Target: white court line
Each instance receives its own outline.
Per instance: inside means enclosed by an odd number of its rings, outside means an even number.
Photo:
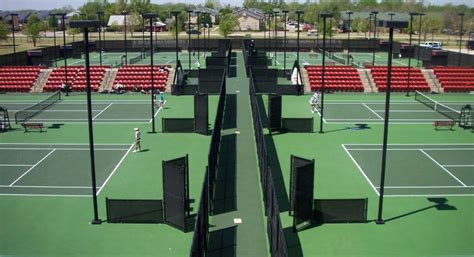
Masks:
[[[0,167],[30,167],[35,165],[18,164],[0,164]]]
[[[25,186],[21,185],[17,186],[12,186],[0,185],[0,187],[18,188],[51,188],[68,189],[89,189],[92,187],[76,186]]]
[[[345,146],[346,145],[342,144],[341,145],[348,155],[353,162],[354,163],[365,178],[367,181],[371,186],[378,196],[380,195],[378,191],[371,181],[370,180],[363,170],[357,162],[353,157]]]
[[[437,151],[444,151],[444,150],[448,151],[467,150],[474,150],[474,148],[428,148],[424,147],[426,148],[398,148],[388,149],[386,150],[393,151],[420,151],[424,150]],[[381,148],[370,148],[372,149],[366,148],[351,148],[347,150],[353,151],[351,150],[358,151],[380,151],[383,149]]]
[[[344,119],[334,118],[329,118],[326,120],[330,121],[334,120],[335,121],[372,121],[376,120],[380,121],[380,119],[364,119],[366,118],[358,119],[348,119],[342,118]],[[427,121],[431,121],[431,122],[435,119],[421,119],[417,118],[409,119],[402,119],[390,118],[390,121]],[[435,120],[444,121],[450,121],[450,119],[437,119]]]
[[[108,106],[103,109],[96,115],[91,119],[94,120],[105,111],[114,104],[112,103],[111,102]]]
[[[172,62],[171,58],[170,60],[169,60],[164,64],[168,64]]]
[[[321,117],[321,115],[318,109],[316,109],[317,114]],[[326,120],[323,116],[323,122],[326,123],[328,122]]]
[[[38,119],[30,119],[30,121],[59,121],[57,122],[64,121],[86,121],[88,120],[83,118],[71,119],[66,119],[60,118],[52,119],[40,118]],[[108,118],[100,119],[100,120],[107,121],[107,120],[112,121],[116,121],[114,120],[121,121],[141,121],[143,122],[147,120],[145,119],[122,119],[115,118],[117,119]]]
[[[474,188],[474,186],[437,186],[386,186],[383,188],[396,189],[425,189],[423,188],[432,189],[450,188],[466,188],[466,187],[470,188]],[[375,188],[379,188],[381,187],[377,187]]]
[[[454,197],[459,196],[463,197],[468,196],[474,196],[474,194],[432,194],[434,195],[428,194],[424,194],[418,195],[412,194],[408,194],[406,195],[384,195],[384,197]]]
[[[403,144],[397,143],[393,143],[388,145],[416,145],[414,146],[421,145],[457,145],[470,145],[474,146],[474,144],[470,143],[401,143]],[[343,144],[346,145],[359,145],[382,146],[382,144],[372,144],[368,143],[370,144]]]
[[[160,106],[156,112],[155,111],[154,118],[156,118],[156,117],[160,111],[160,110],[164,108],[161,107]],[[148,123],[152,123],[153,119],[150,119]],[[165,105],[167,101],[165,99],[163,106]]]
[[[441,165],[444,167],[474,167],[474,165],[464,165],[460,164],[462,165]]]
[[[30,196],[39,197],[91,197],[91,195],[63,195],[45,194],[0,194],[0,196],[25,196],[32,197]]]
[[[43,148],[45,147],[37,148],[23,148],[5,147],[0,147],[0,150],[47,150],[66,151],[89,151],[89,148]],[[95,151],[104,151],[102,150],[111,151],[125,151],[128,149],[110,148],[96,148]]]
[[[87,110],[42,110],[42,112],[87,112]],[[20,111],[22,110],[8,110],[14,112]],[[91,110],[94,112],[99,112],[102,110]],[[36,112],[34,111],[33,111],[31,112]]]
[[[89,146],[89,143],[0,143],[0,145],[39,145],[72,145],[85,146]],[[95,144],[93,145],[114,146],[129,146],[129,144]]]
[[[430,159],[436,164],[440,167],[447,173],[460,183],[465,187],[467,187],[467,185],[465,184],[450,172],[438,162],[428,154],[422,149],[419,150]]]
[[[38,165],[53,153],[54,153],[56,149],[54,149],[51,151],[45,156],[29,169],[25,172],[19,177],[9,185],[11,187],[12,186],[23,177],[26,175]]]
[[[366,107],[368,109],[374,114],[381,120],[384,120],[379,114],[370,108],[367,104],[363,103],[362,105]]]
[[[105,187],[107,183],[116,171],[126,157],[129,153],[133,147],[135,145],[133,144],[132,143],[127,151],[121,159],[117,164],[113,170],[109,175],[100,188],[97,192],[96,195],[98,196],[102,189],[105,188]]]
[[[411,113],[438,113],[432,110],[392,110],[391,108],[390,112],[395,112],[406,113],[404,112]],[[375,110],[373,111],[380,112],[385,112],[385,110]]]

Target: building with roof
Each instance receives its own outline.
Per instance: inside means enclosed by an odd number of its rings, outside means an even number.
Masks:
[[[191,19],[190,19],[192,24],[197,24],[197,12],[204,13],[206,13],[210,15],[211,21],[214,24],[218,24],[219,22],[220,14],[217,10],[205,7],[196,7],[193,13],[191,13]]]
[[[264,14],[261,10],[253,8],[250,9],[242,8],[233,12],[233,13],[237,18],[239,22],[239,24],[236,28],[236,30],[247,31],[256,31],[260,30],[263,26]]]

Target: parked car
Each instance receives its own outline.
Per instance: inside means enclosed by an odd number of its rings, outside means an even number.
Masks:
[[[433,41],[426,41],[428,42],[421,43],[420,46],[424,47],[428,47],[436,50],[441,50],[442,48],[442,44],[441,42]]]

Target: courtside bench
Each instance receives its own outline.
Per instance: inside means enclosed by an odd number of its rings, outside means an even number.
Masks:
[[[21,125],[25,130],[25,132],[28,132],[29,129],[39,129],[41,133],[44,127],[43,123],[21,123]]]
[[[439,127],[449,127],[450,130],[452,130],[452,128],[455,124],[457,122],[453,121],[435,121],[434,120],[433,125],[435,128],[435,130],[438,130]]]

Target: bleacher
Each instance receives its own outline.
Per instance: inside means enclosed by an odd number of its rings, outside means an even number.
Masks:
[[[0,68],[0,91],[7,92],[29,92],[34,83],[37,79],[41,69],[47,69],[43,66],[5,66]]]
[[[430,92],[430,88],[420,69],[416,68],[412,68],[410,72],[410,78],[409,89],[408,86],[408,67],[393,66],[391,76],[391,92],[406,92],[407,88],[411,91]],[[380,93],[386,91],[387,75],[387,66],[370,66],[365,68],[367,68],[371,70],[372,77]]]
[[[68,66],[67,69],[68,82],[71,84],[71,90],[78,92],[86,90],[86,81],[85,79],[86,75],[84,66]],[[64,82],[66,82],[65,74],[65,70],[64,66],[59,68],[54,68],[42,90],[50,92],[59,90]],[[104,73],[106,68],[111,68],[108,66],[91,66],[90,69],[91,87],[93,91],[97,91],[103,78]]]
[[[440,83],[445,92],[465,92],[474,91],[474,68],[466,67],[449,67],[437,66],[432,68],[436,77]]]
[[[360,77],[358,73],[357,69],[350,66],[325,66],[325,90],[330,91],[340,91],[363,92],[364,90],[363,85]],[[311,89],[313,91],[320,91],[322,86],[321,82],[322,66],[305,65],[305,68],[307,71]]]
[[[150,90],[151,86],[150,65],[130,65],[119,68],[113,84],[115,86],[119,84],[123,85],[124,89],[129,91],[133,90],[135,86],[140,90]],[[166,89],[166,85],[168,78],[170,65],[161,65],[159,66],[154,66],[154,87],[158,89],[163,91]]]

